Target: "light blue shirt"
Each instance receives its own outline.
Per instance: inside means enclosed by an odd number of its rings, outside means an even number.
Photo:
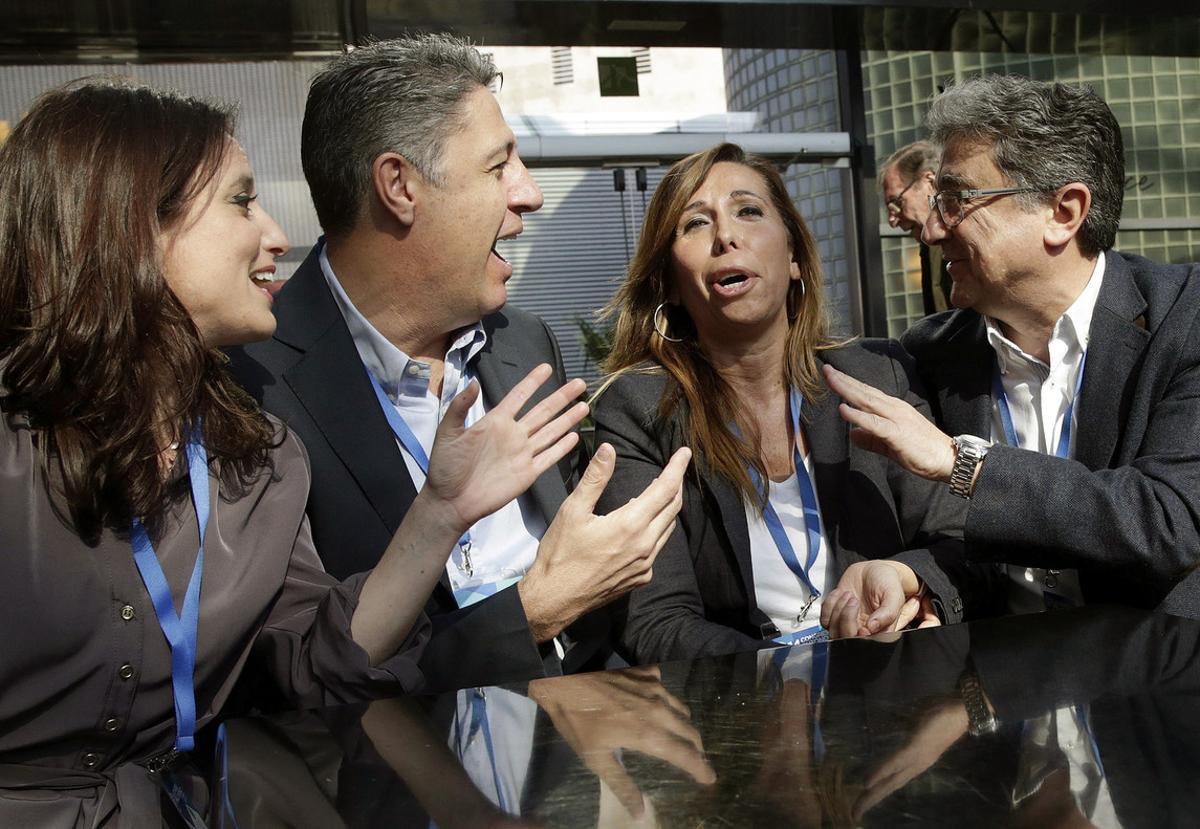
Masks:
[[[436,431],[450,401],[476,377],[473,362],[488,340],[480,322],[454,334],[445,357],[442,388],[440,397],[429,388],[430,364],[411,358],[390,342],[358,311],[336,278],[322,243],[319,261],[323,274],[346,323],[363,364],[375,375],[389,400],[413,432],[427,454],[431,454]],[[462,552],[457,546],[447,563],[447,575],[460,605],[470,604],[518,581],[530,567],[548,525],[526,492],[471,528],[471,562],[473,575],[467,576]],[[425,475],[414,458],[401,448],[401,453],[413,483],[419,489],[424,485]],[[477,422],[488,410],[481,393],[468,412],[467,424]]]

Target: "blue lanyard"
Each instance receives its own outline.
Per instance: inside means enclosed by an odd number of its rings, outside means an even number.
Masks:
[[[820,551],[820,512],[815,490],[800,453],[800,413],[803,399],[797,390],[793,388],[790,393],[790,403],[789,408],[794,437],[793,450],[796,475],[800,489],[805,523],[808,550],[806,565],[801,564],[778,515],[768,497],[764,497],[763,506],[764,521],[785,563],[809,591],[811,599],[819,599],[822,592],[812,584],[809,574],[816,562]],[[756,470],[751,467],[748,472],[756,488],[763,488]]]
[[[812,738],[814,755],[818,762],[823,759],[825,752],[825,745],[816,709],[822,697],[825,682],[827,678],[830,640],[826,639],[811,642],[812,656],[810,690],[810,720],[813,732]],[[779,647],[772,656],[772,663],[782,683],[782,672],[788,656],[791,652],[791,647]]]
[[[197,518],[200,542],[195,564],[186,591],[181,614],[176,615],[170,588],[147,532],[140,518],[134,518],[130,533],[135,563],[152,601],[159,624],[170,648],[176,727],[175,749],[180,752],[193,751],[196,714],[194,680],[204,539],[210,508],[208,481],[207,454],[196,428],[186,446],[192,498]]]
[[[426,477],[428,477],[429,457],[413,432],[388,398],[374,374],[367,368],[367,373],[380,406],[396,438],[416,463]],[[466,530],[458,542],[463,555],[468,554],[471,549],[470,531]],[[464,563],[469,576],[472,570],[468,560]]]
[[[493,783],[497,796],[497,805],[502,812],[508,812],[503,786],[499,774],[496,755],[486,708],[486,698],[482,690],[478,688],[464,692],[470,694],[470,722],[464,738],[461,725],[458,726],[459,737],[457,741],[457,747],[460,763],[464,761],[466,752],[476,733],[482,732],[493,777]]]
[[[1001,378],[998,364],[994,360],[993,383],[993,394],[996,399],[1006,443],[1010,446],[1020,448],[1020,442],[1016,433],[1011,413]],[[1072,432],[1072,420],[1074,405],[1078,399],[1082,384],[1086,357],[1086,352],[1081,358],[1073,397],[1070,401],[1064,414],[1058,445],[1054,454],[1061,458],[1069,457],[1070,440]]]

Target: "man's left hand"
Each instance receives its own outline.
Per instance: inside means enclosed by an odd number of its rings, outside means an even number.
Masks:
[[[840,416],[854,427],[850,435],[856,445],[890,458],[911,472],[929,480],[949,482],[955,456],[954,442],[907,402],[871,387],[826,364],[823,371],[829,387],[844,400],[839,406]]]

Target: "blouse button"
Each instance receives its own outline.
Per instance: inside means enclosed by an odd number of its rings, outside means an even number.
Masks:
[[[133,606],[126,604],[121,608],[120,613],[121,618],[125,621],[130,621],[134,619],[135,614],[135,610]]]
[[[104,724],[104,730],[107,732],[112,733],[117,731],[120,725],[120,721],[116,718],[108,718]]]
[[[94,768],[98,765],[100,758],[96,753],[89,752],[82,756],[82,764],[85,768],[90,769]]]
[[[134,667],[130,664],[127,663],[120,666],[118,673],[119,677],[123,680],[128,680],[133,677],[135,672]]]

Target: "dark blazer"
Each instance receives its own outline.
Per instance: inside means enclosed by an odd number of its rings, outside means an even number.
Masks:
[[[965,550],[968,560],[1054,568],[1078,568],[1085,600],[1154,608],[1172,589],[1172,612],[1200,614],[1200,578],[1194,570],[1200,562],[1200,275],[1195,265],[1164,265],[1110,250],[1091,326],[1084,379],[1079,399],[1075,459],[1068,460],[1001,445],[993,446],[984,462],[965,521]],[[903,336],[902,343],[913,356],[937,421],[948,434],[991,435],[993,353],[986,340],[984,319],[972,310],[957,310],[922,320]]]
[[[773,626],[756,604],[747,524],[742,498],[730,483],[709,473],[700,457],[685,480],[684,501],[677,529],[657,557],[651,583],[634,591],[628,599],[620,639],[630,661],[644,663],[753,649],[769,645]],[[956,559],[959,542],[951,536],[961,525],[963,508],[945,487],[917,478],[881,456],[851,445],[847,425],[838,414],[839,398],[828,390],[818,400],[805,403],[802,416],[815,468],[815,481],[834,571],[839,575],[852,563],[866,558],[898,557],[927,571],[948,621],[960,621],[963,602],[952,583],[931,567],[934,557]],[[659,416],[659,400],[675,383],[664,374],[632,371],[620,376],[600,397],[595,408],[597,440],[613,443],[618,455],[614,476],[600,500],[599,511],[613,510],[641,491],[660,471],[676,448],[686,444],[684,403],[665,421]],[[928,407],[910,387],[910,361],[894,341],[865,340],[820,352],[818,359],[928,411]],[[970,579],[958,578],[957,583],[974,584]]]
[[[234,376],[261,404],[300,436],[308,451],[313,473],[307,508],[315,543],[327,571],[340,578],[375,566],[417,493],[397,443],[375,396],[351,336],[319,265],[319,249],[315,247],[276,298],[277,329],[272,339],[230,351]],[[434,636],[421,663],[432,689],[510,682],[560,672],[552,648],[539,647],[532,637],[515,585],[460,611],[444,573],[425,610],[434,623]],[[474,362],[485,400],[493,406],[538,363],[549,362],[555,369],[555,377],[534,395],[531,406],[566,381],[557,342],[542,320],[510,306],[482,320],[489,341]],[[531,499],[550,523],[567,493],[579,457],[569,456],[538,479],[530,489]]]

